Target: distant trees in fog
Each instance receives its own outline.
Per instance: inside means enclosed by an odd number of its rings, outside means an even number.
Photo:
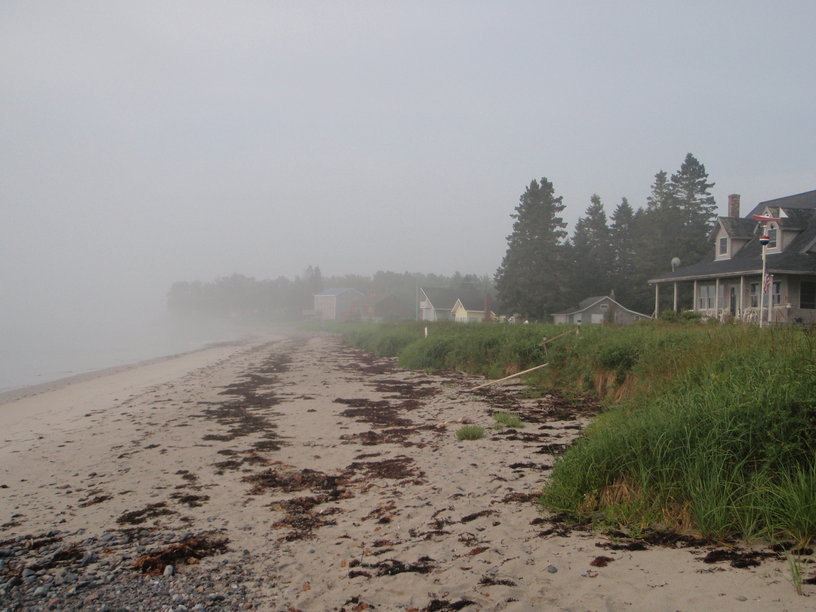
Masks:
[[[635,208],[624,198],[608,216],[599,195],[594,194],[570,236],[562,216],[566,206],[548,178],[530,181],[511,216],[514,220],[513,231],[507,238],[507,251],[494,277],[456,274],[451,276],[381,271],[372,276],[348,275],[324,278],[318,267],[309,266],[301,277],[258,280],[237,274],[210,282],[175,282],[168,295],[168,307],[179,315],[205,315],[261,320],[293,320],[313,307],[313,295],[325,288],[354,288],[369,296],[387,296],[405,306],[401,311],[411,313],[415,307],[418,287],[473,288],[484,294],[495,294],[494,311],[546,320],[548,315],[574,307],[586,297],[608,295],[614,290],[617,301],[638,312],[653,311],[653,293],[646,281],[669,270],[673,257],[679,257],[685,265],[697,262],[712,250],[709,236],[716,219],[716,208],[705,166],[689,152],[678,171],[671,175],[661,170],[655,174],[651,192],[643,206]]]
[[[645,206],[634,210],[625,197],[608,219],[599,195],[593,195],[583,216],[577,221],[572,237],[568,237],[561,215],[565,207],[561,196],[556,196],[552,183],[545,178],[531,183],[522,195],[512,216],[515,220],[505,256],[495,276],[500,308],[504,313],[517,312],[528,317],[543,319],[549,314],[573,307],[586,297],[607,295],[614,289],[617,300],[633,310],[647,312],[653,311],[653,294],[646,280],[667,271],[673,257],[680,257],[684,264],[696,263],[711,251],[710,232],[716,220],[716,205],[709,191],[714,185],[709,180],[704,166],[689,152],[678,171],[670,176],[662,170],[657,173]]]
[[[313,295],[326,288],[354,288],[367,295],[389,296],[403,304],[402,312],[411,313],[415,311],[417,288],[421,286],[457,288],[467,286],[484,293],[494,292],[491,277],[456,273],[451,276],[419,273],[380,271],[371,276],[353,275],[323,277],[318,267],[309,266],[304,274],[293,279],[282,277],[271,280],[259,280],[238,274],[217,279],[211,282],[191,282],[181,281],[173,284],[168,295],[168,309],[180,316],[211,316],[255,321],[294,320],[301,318],[304,311],[313,308]]]

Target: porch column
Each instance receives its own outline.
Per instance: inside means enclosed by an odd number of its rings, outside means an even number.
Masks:
[[[674,281],[673,286],[673,308],[674,312],[678,312],[678,286],[677,281]]]
[[[693,280],[693,293],[692,310],[697,312],[698,308],[698,304],[697,300],[698,292],[698,284],[697,280]]]
[[[715,311],[715,318],[719,319],[719,311],[720,307],[719,302],[719,294],[720,282],[719,278],[715,278],[715,297],[714,301]]]
[[[654,318],[658,318],[659,314],[659,283],[655,283],[655,295]]]
[[[743,302],[744,298],[744,276],[740,276],[740,290],[738,303],[739,305],[739,319],[742,320],[744,312],[744,306]]]

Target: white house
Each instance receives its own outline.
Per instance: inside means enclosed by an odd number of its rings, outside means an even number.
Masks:
[[[729,195],[728,217],[719,217],[713,233],[714,246],[707,259],[648,281],[655,286],[655,311],[658,307],[660,286],[668,285],[673,288],[675,309],[678,309],[678,283],[692,284],[694,298],[692,309],[707,317],[721,319],[729,317],[749,322],[758,322],[759,312],[763,313],[763,321],[774,323],[802,323],[812,325],[816,323],[816,190],[758,203],[745,218],[739,214],[739,195]],[[767,235],[768,243],[765,247],[766,273],[766,291],[762,291],[763,248],[759,240],[762,233]]]

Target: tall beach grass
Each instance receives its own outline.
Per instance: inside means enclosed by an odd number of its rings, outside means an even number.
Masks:
[[[542,506],[582,521],[598,521],[636,529],[655,528],[694,532],[713,539],[732,537],[790,540],[804,545],[816,539],[816,333],[794,329],[759,329],[752,326],[651,322],[627,327],[587,326],[545,344],[568,328],[553,325],[445,324],[352,325],[341,328],[349,342],[377,354],[396,356],[402,367],[431,370],[452,368],[497,378],[546,362],[550,365],[523,378],[535,393],[555,392],[574,399],[590,395],[605,407],[570,450],[556,461],[551,478],[542,495]]]

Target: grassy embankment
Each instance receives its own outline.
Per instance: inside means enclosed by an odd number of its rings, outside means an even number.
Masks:
[[[546,325],[431,325],[428,339],[423,338],[423,324],[349,325],[336,328],[353,344],[380,355],[396,355],[401,366],[416,369],[456,368],[496,378],[549,361],[550,366],[524,377],[534,391],[555,391],[568,396],[595,395],[605,408],[573,447],[558,460],[540,501],[546,508],[585,521],[618,526],[633,531],[659,529],[698,533],[713,540],[734,537],[793,541],[804,545],[816,539],[816,335],[809,331],[732,326],[650,323],[623,328],[588,327],[541,347],[542,337],[554,337],[566,328]]]

